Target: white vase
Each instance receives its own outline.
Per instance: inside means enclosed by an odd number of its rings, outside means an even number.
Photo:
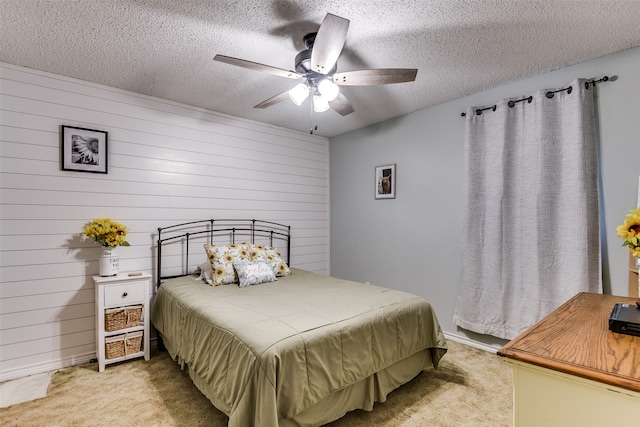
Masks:
[[[99,272],[100,276],[113,276],[119,274],[119,258],[117,254],[114,249],[104,249],[103,253],[100,258],[99,263]]]

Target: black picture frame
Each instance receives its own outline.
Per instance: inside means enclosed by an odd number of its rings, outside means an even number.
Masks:
[[[61,125],[61,170],[108,174],[108,133],[104,131],[64,125]]]
[[[395,199],[396,195],[396,165],[394,162],[393,164],[383,165],[375,167],[375,199]]]

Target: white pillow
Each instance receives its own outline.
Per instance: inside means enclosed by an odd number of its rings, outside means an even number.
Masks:
[[[207,284],[212,285],[213,285],[213,273],[214,275],[213,269],[211,263],[207,261],[207,262],[203,263],[198,266],[199,272],[200,270],[200,275],[197,280],[202,280],[206,282]]]
[[[242,261],[233,263],[234,268],[237,273],[239,281],[239,287],[246,287],[259,284],[276,281],[277,280],[273,269],[267,261],[261,260],[257,260],[253,261]]]

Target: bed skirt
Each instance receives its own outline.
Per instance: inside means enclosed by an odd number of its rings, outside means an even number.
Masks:
[[[341,390],[334,392],[290,419],[279,419],[279,427],[306,427],[319,426],[337,420],[349,412],[358,409],[369,411],[373,409],[375,403],[385,401],[390,392],[410,381],[425,370],[434,369],[430,349],[425,349],[394,364],[364,379]],[[228,416],[231,411],[225,403],[209,392],[206,380],[200,377],[185,365],[185,369],[196,386],[213,404],[217,408]],[[230,418],[228,426],[235,427],[237,423]],[[247,413],[241,408],[233,412],[237,414]],[[248,408],[248,413],[254,412],[252,408]],[[172,354],[171,348],[167,347],[168,352]],[[255,414],[258,419],[259,414]]]

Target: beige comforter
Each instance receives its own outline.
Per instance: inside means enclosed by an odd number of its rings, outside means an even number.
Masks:
[[[211,287],[190,276],[170,280],[162,284],[152,306],[151,321],[160,332],[171,355],[199,378],[199,387],[216,406],[230,417],[229,426],[279,426],[279,420],[291,418],[335,391],[340,390],[424,349],[429,349],[434,366],[446,352],[446,343],[432,307],[422,298],[394,290],[332,278],[293,268],[293,274],[274,282],[243,288],[233,285]]]

